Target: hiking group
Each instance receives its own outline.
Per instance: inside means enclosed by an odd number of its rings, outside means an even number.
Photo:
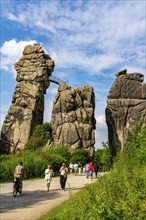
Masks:
[[[62,163],[62,166],[61,166],[59,171],[60,175],[60,182],[61,190],[64,191],[65,191],[66,181],[67,181],[67,177],[68,171],[72,176],[72,174],[79,175],[86,175],[84,176],[88,179],[89,177],[92,181],[93,177],[93,171],[95,174],[96,179],[97,177],[98,167],[93,165],[92,162],[86,164],[82,166],[82,165],[80,162],[76,163],[75,161],[74,165],[71,161],[68,168],[65,163]],[[17,177],[19,179],[20,187],[20,191],[22,194],[22,183],[24,172],[24,167],[22,166],[23,164],[21,161],[18,166],[16,166],[14,174],[14,182]],[[52,169],[50,164],[49,163],[45,171],[45,176],[44,181],[46,182],[47,186],[47,191],[49,191],[51,182],[54,175],[54,173],[53,169]]]
[[[86,164],[82,166],[82,164],[80,162],[76,163],[76,161],[73,165],[72,161],[69,165],[69,170],[71,175],[72,174],[74,173],[76,175],[86,175],[86,178],[89,178],[90,177],[92,181],[93,175],[93,173],[94,171],[97,178],[98,167],[93,165],[92,162]]]
[[[67,180],[67,175],[69,171],[72,176],[73,172],[75,175],[85,175],[87,179],[88,178],[93,179],[93,172],[95,172],[95,177],[97,178],[98,167],[93,165],[92,162],[85,164],[87,165],[82,166],[80,162],[76,163],[75,161],[74,165],[71,161],[68,168],[65,163],[62,163],[62,165],[59,171],[60,173],[60,182],[61,190],[65,191],[66,182]],[[54,174],[53,170],[52,170],[50,165],[48,165],[48,167],[45,171],[45,179],[44,179],[47,183],[47,191],[49,191],[51,181]]]

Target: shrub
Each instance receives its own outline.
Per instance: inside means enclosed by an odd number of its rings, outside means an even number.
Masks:
[[[49,139],[53,140],[51,127],[49,123],[44,123],[46,124],[38,125],[36,126],[32,135],[28,140],[27,145],[26,143],[25,149],[30,151],[34,151],[39,148],[41,148],[47,143],[48,139]]]
[[[66,158],[67,161],[69,161],[71,156],[71,152],[69,150],[66,146],[56,146],[56,147],[48,149],[47,152],[48,150],[48,154],[50,152],[52,154],[56,154],[61,156],[65,158]]]
[[[50,149],[43,151],[34,151],[36,152],[27,151],[14,155],[4,155],[0,156],[1,165],[0,168],[0,181],[12,181],[13,179],[13,175],[16,165],[18,165],[20,161],[20,159],[23,163],[25,170],[24,179],[34,178],[39,177],[43,177],[48,164],[50,164],[56,175],[58,175],[60,167],[63,162],[67,163],[70,155],[69,150],[68,152],[66,148],[62,148],[62,156],[61,153],[61,147],[59,147],[55,149]]]
[[[70,161],[72,161],[74,163],[75,162],[79,162],[84,165],[85,163],[86,165],[86,163],[91,161],[91,157],[90,156],[89,151],[88,151],[84,149],[78,149],[74,150],[74,151],[71,156]]]

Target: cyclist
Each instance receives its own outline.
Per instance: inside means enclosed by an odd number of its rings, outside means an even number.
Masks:
[[[16,181],[16,179],[19,179],[19,192],[21,195],[22,191],[22,182],[24,173],[24,169],[23,165],[22,167],[23,163],[24,162],[20,161],[19,165],[16,166],[14,176],[14,181]]]

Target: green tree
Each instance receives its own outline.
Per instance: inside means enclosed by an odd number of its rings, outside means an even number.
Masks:
[[[102,149],[97,149],[94,154],[94,165],[97,165],[99,169],[99,171],[109,171],[112,163],[112,157],[109,147],[108,142],[102,142]]]

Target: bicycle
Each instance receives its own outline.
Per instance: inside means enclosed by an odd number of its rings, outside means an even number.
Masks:
[[[13,196],[16,197],[18,192],[20,193],[18,194],[22,194],[22,192],[20,188],[20,182],[19,178],[15,178],[13,188]]]

